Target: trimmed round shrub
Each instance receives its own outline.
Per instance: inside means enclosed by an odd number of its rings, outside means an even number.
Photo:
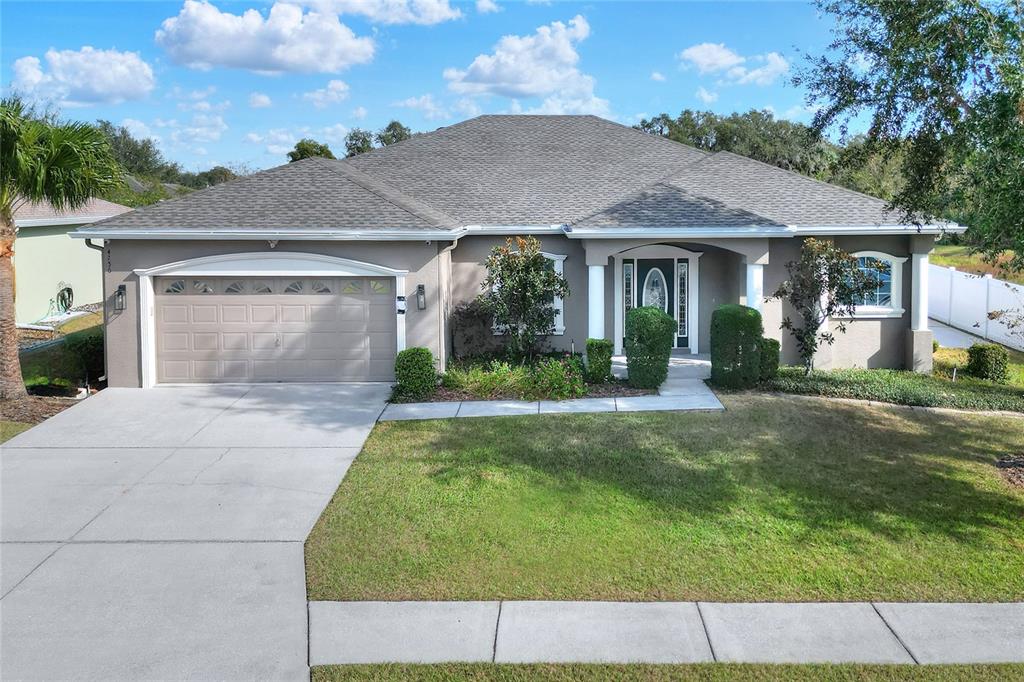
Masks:
[[[668,366],[674,339],[677,329],[675,320],[659,308],[649,306],[634,308],[628,312],[625,322],[625,351],[627,359],[629,385],[638,388],[656,388],[664,382],[667,376]]]
[[[421,399],[428,397],[433,394],[437,387],[437,375],[432,354],[427,348],[419,347],[413,347],[402,351],[397,355],[395,363],[395,374],[397,382],[395,394],[404,398]]]
[[[612,375],[611,369],[612,365],[613,344],[611,340],[589,338],[586,343],[586,356],[587,360],[586,379],[592,383],[602,383],[611,379]]]
[[[582,397],[586,392],[582,362],[577,357],[568,357],[563,359],[553,358],[547,358],[540,360],[532,370],[529,380],[528,398],[543,400],[562,400]]]
[[[69,354],[77,359],[84,372],[86,383],[97,381],[105,373],[104,344],[104,338],[101,330],[86,330],[67,335],[64,340],[64,347]]]
[[[1000,383],[1008,383],[1010,378],[1008,369],[1009,357],[1007,349],[999,344],[991,343],[975,343],[968,350],[968,362],[965,370],[968,374],[977,378],[984,379]]]
[[[727,304],[718,307],[712,314],[710,339],[711,353],[711,380],[716,385],[729,388],[750,388],[760,381],[761,372],[760,351],[763,330],[761,315],[756,309],[736,304]]]
[[[760,340],[759,354],[760,368],[759,378],[761,382],[772,380],[777,376],[780,363],[781,346],[779,340],[763,337]]]

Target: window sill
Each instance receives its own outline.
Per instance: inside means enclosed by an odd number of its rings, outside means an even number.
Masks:
[[[855,309],[853,316],[838,316],[833,319],[855,320],[862,319],[895,319],[902,318],[905,313],[905,309],[901,308],[874,308],[867,307]]]

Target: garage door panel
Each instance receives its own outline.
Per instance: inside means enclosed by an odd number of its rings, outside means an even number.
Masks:
[[[393,278],[215,278],[201,278],[201,288],[194,287],[194,278],[157,279],[156,296],[158,382],[185,382],[359,381],[383,381],[392,379],[396,342]]]

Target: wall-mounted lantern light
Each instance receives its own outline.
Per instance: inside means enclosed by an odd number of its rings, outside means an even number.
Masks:
[[[124,311],[126,307],[126,285],[122,284],[117,287],[114,298],[114,311]]]
[[[416,293],[417,309],[420,310],[424,310],[426,306],[425,286],[422,284],[417,285]]]
[[[396,310],[397,314],[402,315],[406,314],[407,305],[405,296],[396,296]]]

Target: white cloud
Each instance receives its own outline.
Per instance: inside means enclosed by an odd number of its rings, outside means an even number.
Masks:
[[[364,119],[367,115],[367,109],[362,106],[357,106],[352,112],[351,114],[354,119],[360,120]]]
[[[666,77],[658,71],[652,71],[650,75],[650,80],[660,82],[666,81]]]
[[[714,92],[710,92],[702,86],[700,86],[695,94],[700,101],[705,104],[710,104],[714,102],[718,99],[718,94]]]
[[[249,97],[248,102],[249,106],[254,109],[261,108],[266,108],[272,106],[272,99],[267,94],[259,92],[252,92]]]
[[[340,80],[330,80],[327,85],[323,88],[304,93],[302,98],[312,103],[315,108],[322,109],[332,104],[335,104],[347,99],[349,92],[349,86],[344,82]]]
[[[141,139],[150,139],[157,143],[161,141],[160,136],[156,135],[147,124],[140,120],[131,118],[125,118],[119,124],[126,129],[135,137]]]
[[[423,114],[426,119],[433,120],[449,118],[450,114],[445,108],[435,101],[431,94],[426,94],[419,97],[410,97],[404,100],[394,102],[392,106],[407,108],[419,111]]]
[[[736,84],[754,84],[762,86],[771,85],[779,77],[788,72],[789,64],[787,60],[776,52],[771,52],[765,55],[753,58],[762,64],[761,66],[748,70],[743,67],[737,67],[730,69],[729,74],[736,79]]]
[[[753,84],[763,86],[771,85],[789,70],[789,63],[780,53],[774,52],[748,57],[743,56],[728,48],[722,43],[703,43],[689,47],[678,54],[683,68],[695,67],[700,75],[721,74],[720,84],[735,84],[740,85]],[[751,67],[751,62],[758,65]]]
[[[501,10],[501,7],[493,0],[476,0],[476,8],[477,12],[483,14],[497,12]]]
[[[221,112],[227,110],[231,105],[230,100],[224,100],[216,103],[212,103],[206,100],[201,100],[197,101],[187,101],[178,103],[178,109],[182,111],[215,112]]]
[[[459,113],[469,118],[478,116],[483,112],[480,106],[474,99],[467,97],[459,99],[453,108]]]
[[[348,127],[339,123],[334,125],[324,127],[321,131],[323,138],[328,142],[334,144],[342,143],[349,131]]]
[[[373,38],[356,36],[350,28],[340,22],[337,15],[304,10],[296,5],[276,1],[265,19],[256,9],[250,9],[239,15],[223,12],[203,0],[186,0],[178,15],[164,20],[154,39],[177,62],[192,68],[210,69],[216,66],[249,70],[262,73],[303,72],[335,73],[354,65],[372,61],[375,48]]]
[[[538,113],[586,113],[608,115],[608,101],[594,95],[595,79],[577,68],[579,56],[575,46],[589,36],[590,28],[584,17],[578,15],[566,24],[558,21],[538,28],[534,34],[525,36],[506,35],[496,43],[493,53],[478,55],[466,69],[448,68],[443,72],[452,91],[466,95],[498,95],[510,98],[531,97],[547,97],[534,111]]]
[[[449,0],[306,0],[306,4],[321,12],[339,14],[352,14],[364,16],[372,22],[386,24],[412,24],[431,25],[460,18],[462,14],[460,10],[451,6]]]
[[[13,75],[12,87],[31,96],[55,100],[64,106],[81,106],[101,103],[116,104],[125,101],[142,99],[156,86],[152,68],[135,52],[122,52],[115,50],[97,50],[87,45],[78,50],[49,50],[44,54],[45,64],[37,57],[28,56],[17,59],[12,66]]]
[[[696,67],[700,74],[715,73],[743,64],[746,59],[725,46],[724,43],[702,43],[687,48],[679,53],[678,57],[685,65]]]
[[[171,137],[172,142],[176,144],[191,144],[203,142],[215,142],[219,140],[224,132],[228,130],[228,126],[220,115],[202,114],[195,114],[187,125],[179,125],[173,121]]]

